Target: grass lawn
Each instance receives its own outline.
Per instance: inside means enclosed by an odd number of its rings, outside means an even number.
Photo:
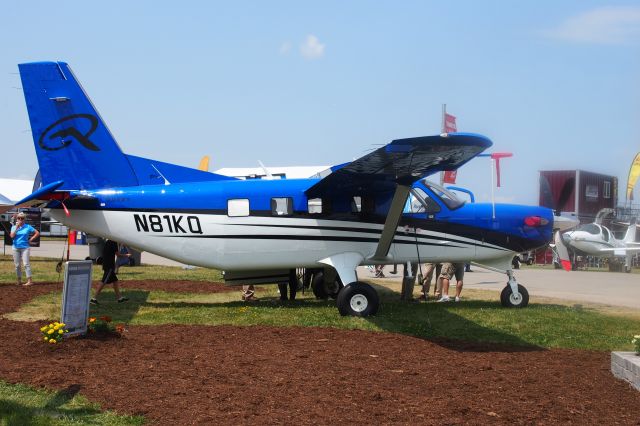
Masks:
[[[520,345],[598,350],[631,350],[631,336],[640,333],[640,315],[610,314],[593,307],[587,307],[554,300],[533,298],[526,309],[505,309],[500,306],[497,292],[466,289],[464,302],[443,304],[431,303],[401,303],[396,289],[374,283],[383,301],[378,315],[368,318],[340,317],[333,301],[316,300],[310,292],[299,294],[297,302],[279,303],[276,286],[261,286],[258,295],[262,301],[254,304],[241,302],[239,291],[207,294],[173,293],[135,289],[135,284],[126,281],[151,279],[221,281],[220,272],[202,268],[187,270],[178,267],[142,266],[122,268],[119,274],[124,292],[132,300],[125,304],[116,304],[109,288],[105,289],[100,306],[91,306],[91,315],[111,315],[115,321],[133,325],[183,324],[222,325],[317,326],[401,333],[423,338],[447,338],[474,341],[484,341]],[[35,298],[16,312],[5,315],[8,319],[32,321],[58,319],[60,310],[61,293],[52,293]],[[55,260],[34,258],[34,276],[46,277],[41,281],[56,281],[61,278],[55,270]],[[0,261],[0,283],[13,283],[13,266],[10,260]],[[100,268],[94,268],[94,279],[100,279]]]
[[[110,411],[101,411],[99,405],[91,403],[81,396],[77,394],[78,390],[70,388],[56,393],[43,390],[36,390],[20,384],[14,385],[0,380],[0,426],[19,425],[39,426],[75,425],[85,424],[98,425],[140,425],[144,423],[144,417],[120,416]]]
[[[123,280],[158,280],[158,279],[169,280],[217,281],[218,282],[222,280],[221,272],[217,270],[203,268],[185,269],[180,267],[176,267],[153,265],[143,265],[134,267],[125,267],[121,268],[118,274],[119,278]],[[63,282],[63,272],[56,272],[56,266],[59,261],[50,258],[32,257],[30,262],[32,270],[33,278],[35,282]],[[2,255],[0,258],[0,284],[4,283],[11,284],[15,283],[15,269],[11,255]],[[93,270],[93,280],[100,280],[102,276],[103,272],[100,265],[94,265]],[[12,249],[8,248],[9,253]]]

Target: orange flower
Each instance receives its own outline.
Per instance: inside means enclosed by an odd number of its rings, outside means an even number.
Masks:
[[[118,324],[115,328],[117,332],[121,334],[125,331],[125,328],[124,324]]]
[[[89,323],[92,323],[96,321],[96,318],[94,317],[90,317],[89,319]]]

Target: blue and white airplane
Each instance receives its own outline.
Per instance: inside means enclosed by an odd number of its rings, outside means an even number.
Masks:
[[[188,264],[224,270],[227,284],[274,283],[289,278],[296,267],[323,268],[325,283],[339,281],[345,284],[337,296],[338,309],[342,315],[368,316],[376,313],[380,303],[374,287],[358,281],[357,266],[411,262],[470,261],[507,273],[508,281],[501,298],[504,306],[525,307],[529,296],[510,270],[513,254],[546,246],[552,238],[553,212],[549,208],[499,204],[494,207],[490,204],[466,204],[445,189],[424,179],[432,173],[458,168],[492,145],[490,139],[476,134],[456,133],[396,140],[352,162],[336,166],[310,179],[242,180],[123,153],[66,62],[38,62],[19,65],[23,88],[42,180],[40,188],[17,205],[39,205],[50,209],[51,215],[68,226]]]

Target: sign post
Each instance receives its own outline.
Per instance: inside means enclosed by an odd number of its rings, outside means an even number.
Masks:
[[[82,334],[86,334],[89,314],[89,304],[91,292],[92,270],[92,261],[89,260],[85,261],[69,261],[65,262],[64,271],[64,282],[62,302],[61,322],[65,324],[65,328],[69,331],[68,335]]]

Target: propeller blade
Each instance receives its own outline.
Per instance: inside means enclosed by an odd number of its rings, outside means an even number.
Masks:
[[[575,185],[575,178],[570,176],[565,182],[561,190],[556,207],[556,214],[559,215],[561,211],[563,211],[566,204],[574,189]]]
[[[562,234],[557,230],[554,235],[554,241],[556,250],[562,267],[567,271],[571,271],[571,263],[569,257],[568,251],[562,237]]]
[[[553,229],[562,232],[566,231],[570,229],[574,228],[580,224],[579,220],[574,216],[571,217],[567,216],[558,215],[554,215]]]

